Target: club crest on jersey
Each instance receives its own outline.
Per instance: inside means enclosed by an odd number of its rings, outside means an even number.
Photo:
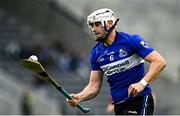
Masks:
[[[148,44],[146,42],[142,41],[140,43],[143,47],[148,48],[149,48]]]
[[[128,53],[124,50],[126,49],[120,49],[119,52],[119,57],[124,57],[128,55]]]

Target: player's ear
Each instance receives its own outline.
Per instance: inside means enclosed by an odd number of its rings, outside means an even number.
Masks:
[[[111,20],[110,19],[107,23],[107,25],[109,28],[113,26],[113,21]]]

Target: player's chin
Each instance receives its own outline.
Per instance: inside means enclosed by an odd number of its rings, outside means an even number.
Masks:
[[[99,34],[99,35],[96,36],[96,39],[99,40],[103,39],[104,37],[104,36]]]
[[[100,34],[96,34],[95,36],[97,39],[102,37],[101,36]]]

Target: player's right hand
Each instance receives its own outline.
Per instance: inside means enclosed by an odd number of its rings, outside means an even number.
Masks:
[[[73,94],[69,95],[72,97],[72,100],[70,100],[66,99],[68,103],[69,104],[73,107],[77,106],[80,102],[80,100],[78,96],[76,95],[78,94]]]

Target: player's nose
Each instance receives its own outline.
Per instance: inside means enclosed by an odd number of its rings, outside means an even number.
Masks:
[[[93,26],[91,30],[93,30],[91,31],[95,33],[96,31],[96,26]]]

